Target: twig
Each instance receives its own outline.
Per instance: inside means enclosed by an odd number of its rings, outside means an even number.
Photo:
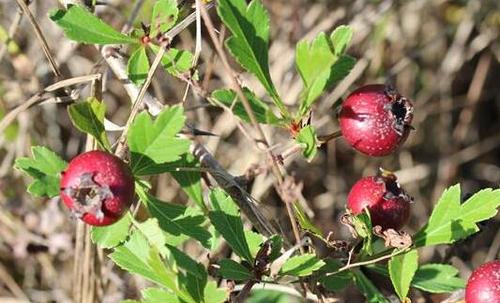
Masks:
[[[30,300],[20,287],[12,277],[3,265],[3,264],[0,263],[0,280],[12,293],[13,294],[19,299],[26,302],[29,302]]]
[[[238,295],[234,300],[235,303],[241,303],[245,302],[246,299],[250,293],[250,292],[252,288],[258,281],[252,279],[246,283],[245,284],[241,289],[240,293]]]
[[[268,219],[264,216],[258,208],[253,199],[237,182],[233,176],[223,169],[216,159],[209,153],[203,145],[199,144],[193,144],[191,147],[191,152],[199,161],[202,167],[208,168],[210,173],[220,187],[224,189],[232,198],[237,204],[241,210],[260,233],[268,237],[274,234],[277,234],[277,230],[270,224]]]
[[[28,18],[30,22],[34,29],[36,35],[41,44],[44,53],[47,59],[54,74],[58,78],[62,76],[62,75],[53,57],[50,52],[47,42],[43,34],[34,17],[28,7],[24,0],[17,0],[16,1],[23,11]]]
[[[39,103],[43,102],[45,99],[43,98],[46,93],[58,91],[61,88],[77,84],[93,81],[101,78],[101,74],[91,74],[93,75],[81,76],[62,80],[55,83],[45,88],[41,91],[37,93],[17,107],[9,112],[0,122],[0,133],[2,133],[6,127],[12,123],[20,113]],[[69,96],[72,100],[76,99],[76,96]]]
[[[159,50],[148,72],[147,77],[144,83],[141,88],[137,97],[133,104],[131,112],[125,125],[125,128],[120,137],[117,148],[115,153],[118,157],[123,158],[126,150],[125,146],[126,142],[126,138],[129,128],[136,116],[139,112],[143,103],[143,100],[147,90],[156,71],[166,51],[166,45],[163,45]]]
[[[334,275],[346,270],[361,266],[373,264],[384,260],[392,258],[392,257],[408,251],[411,248],[405,248],[407,249],[397,250],[393,250],[390,254],[386,255],[374,259],[363,261],[359,261],[361,262],[347,264],[336,271],[331,273],[329,273],[325,276],[329,276]]]

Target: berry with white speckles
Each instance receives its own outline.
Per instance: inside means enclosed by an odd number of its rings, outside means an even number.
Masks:
[[[370,156],[384,156],[390,154],[400,146],[407,138],[411,127],[411,123],[413,116],[413,106],[411,102],[392,88],[384,85],[376,84],[361,87],[349,95],[343,103],[339,116],[340,127],[344,138],[357,150]]]
[[[408,221],[410,214],[410,204],[413,200],[400,186],[395,175],[384,170],[381,176],[371,176],[365,177],[357,181],[351,189],[347,198],[347,208],[355,215],[361,214],[364,208],[368,208],[373,226],[378,225],[385,229],[389,228],[400,229]]]
[[[479,267],[473,272],[468,281],[466,288],[466,292],[465,299],[466,303],[500,303],[500,260],[495,260],[484,264]]]
[[[119,220],[124,214],[131,204],[134,194],[134,178],[128,166],[119,158],[109,153],[95,150],[83,153],[77,156],[71,160],[67,168],[63,173],[60,184],[61,190],[60,194],[63,202],[73,213],[76,216],[88,224],[92,225],[101,226],[109,225]]]

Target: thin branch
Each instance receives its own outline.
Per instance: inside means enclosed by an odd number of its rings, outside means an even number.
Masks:
[[[24,13],[28,18],[30,22],[34,29],[36,35],[41,44],[44,53],[47,59],[54,74],[58,78],[62,76],[62,75],[53,57],[50,52],[47,42],[43,34],[34,17],[28,7],[24,0],[17,0],[16,1],[21,8]]]
[[[392,257],[406,252],[411,249],[409,248],[405,248],[407,249],[397,250],[393,250],[390,254],[386,255],[374,259],[363,261],[362,261],[355,263],[348,264],[342,267],[336,271],[331,273],[329,273],[325,276],[329,276],[337,274],[346,270],[352,269],[353,268],[372,264],[388,259],[392,258]]]
[[[14,109],[9,112],[0,122],[0,133],[2,133],[6,127],[12,123],[20,113],[39,103],[43,102],[45,99],[43,98],[46,93],[53,92],[61,88],[66,87],[77,84],[94,81],[101,78],[101,74],[90,74],[92,75],[81,76],[62,80],[55,83],[47,87],[34,95],[29,99]],[[77,98],[72,93],[70,97],[69,95],[70,100],[74,100]]]
[[[233,176],[223,169],[219,163],[206,149],[203,145],[198,143],[191,146],[191,152],[199,161],[202,167],[208,168],[208,171],[212,176],[220,187],[226,191],[237,204],[241,210],[257,230],[260,233],[268,237],[272,235],[277,234],[277,230],[270,224],[268,219],[263,215],[255,201],[238,183]]]
[[[156,70],[160,64],[162,58],[166,51],[166,45],[163,45],[159,50],[148,72],[147,77],[144,83],[141,87],[138,95],[136,99],[133,104],[131,112],[127,121],[125,125],[125,128],[120,137],[117,148],[115,153],[118,157],[123,158],[126,150],[125,146],[126,142],[126,138],[129,128],[136,116],[139,112],[142,106],[144,97],[150,84]]]

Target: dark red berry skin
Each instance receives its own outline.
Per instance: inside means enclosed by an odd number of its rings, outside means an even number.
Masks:
[[[500,260],[495,260],[484,264],[477,268],[472,274],[469,279],[466,287],[465,298],[465,303],[500,303]]]
[[[389,178],[374,176],[369,176],[358,180],[351,189],[347,198],[347,206],[351,213],[355,215],[362,213],[364,208],[368,208],[373,226],[379,225],[384,229],[392,228],[397,230],[404,226],[408,220],[410,215],[410,207],[411,197],[405,194],[403,190],[399,188],[399,193],[397,183],[390,183],[395,181]]]
[[[340,128],[343,136],[353,148],[369,156],[385,156],[395,151],[407,138],[411,127],[411,123],[413,116],[413,106],[410,101],[398,94],[395,90],[380,84],[374,84],[361,87],[349,95],[343,103],[339,115]]]
[[[109,153],[95,150],[83,153],[77,156],[71,160],[61,179],[60,185],[61,189],[60,195],[64,204],[86,223],[91,225],[100,226],[110,225],[120,219],[129,208],[134,196],[134,178],[128,166],[119,158]],[[98,189],[103,189],[106,194],[103,199],[96,199],[99,205],[93,208],[87,203],[83,203],[85,194],[79,196],[80,198],[75,197],[76,193],[81,192],[83,176],[90,176],[93,184]]]

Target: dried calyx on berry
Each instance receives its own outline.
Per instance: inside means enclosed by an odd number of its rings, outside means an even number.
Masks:
[[[384,156],[390,154],[400,146],[407,138],[410,130],[412,129],[411,124],[413,117],[413,105],[409,100],[398,93],[393,87],[379,84],[362,86],[349,95],[343,103],[339,115],[339,121],[342,134],[352,147],[361,152],[370,156]]]
[[[79,155],[71,160],[66,170],[63,174],[60,184],[61,190],[60,194],[63,202],[72,212],[76,217],[91,225],[102,226],[111,224],[120,219],[129,207],[132,201],[134,194],[134,178],[128,166],[119,158],[109,153],[101,151],[91,151]]]
[[[347,208],[355,215],[361,214],[366,207],[369,211],[373,227],[378,225],[385,229],[391,228],[394,229],[400,229],[408,221],[410,214],[410,203],[414,200],[411,196],[407,194],[397,181],[397,177],[391,172],[381,169],[381,173],[377,176],[371,176],[365,177],[357,181],[351,189],[347,198]]]

